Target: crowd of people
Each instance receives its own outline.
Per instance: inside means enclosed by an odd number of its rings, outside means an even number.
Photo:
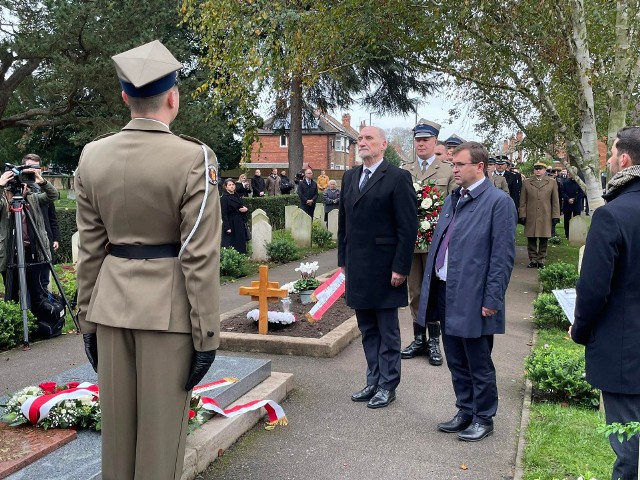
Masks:
[[[546,243],[563,211],[566,220],[581,212],[583,199],[566,171],[556,180],[543,163],[535,164],[533,175],[525,180],[504,155],[492,157],[483,145],[453,135],[441,143],[438,139],[440,124],[422,119],[413,129],[416,158],[397,168],[384,158],[387,141],[383,129],[367,125],[358,132],[358,154],[363,164],[345,172],[340,186],[324,172],[316,178],[308,165],[291,180],[274,168],[265,179],[257,169],[250,181],[246,175],[222,181],[222,196],[217,195],[218,167],[214,151],[195,139],[173,135],[169,127],[180,111],[177,72],[183,65],[157,40],[112,57],[131,120],[120,132],[91,141],[83,150],[75,179],[80,252],[78,266],[78,313],[87,358],[98,374],[102,415],[102,479],[178,479],[182,472],[191,391],[213,365],[220,342],[219,289],[220,245],[244,250],[248,236],[244,198],[278,195],[296,190],[302,207],[310,216],[319,200],[329,209],[338,209],[338,264],[345,274],[347,304],[355,310],[366,363],[364,387],[350,396],[373,410],[388,407],[395,399],[403,362],[424,355],[435,368],[447,363],[455,399],[451,419],[437,423],[437,430],[467,442],[479,442],[493,433],[499,398],[492,353],[495,335],[505,333],[506,293],[515,260],[515,234],[518,221],[524,224],[531,268],[544,266]],[[587,380],[602,390],[608,422],[626,422],[640,418],[640,299],[632,280],[640,247],[640,226],[636,213],[640,198],[640,127],[619,131],[609,162],[612,174],[605,197],[609,204],[595,211],[580,277],[572,339],[586,345]],[[415,184],[431,182],[445,199],[429,247],[417,251],[418,209]],[[614,473],[625,479],[637,479],[638,438],[613,447],[617,455]],[[411,344],[402,350],[398,309],[409,304],[415,333]],[[131,166],[149,173],[144,176],[112,176]],[[53,198],[53,192],[35,169],[36,183]],[[139,201],[149,191],[160,192],[152,201]],[[10,174],[1,175],[0,184],[10,182]]]

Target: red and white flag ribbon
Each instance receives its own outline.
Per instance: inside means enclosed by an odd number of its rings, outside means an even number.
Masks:
[[[203,392],[223,387],[238,382],[238,379],[234,377],[226,377],[219,380],[212,382],[206,384],[198,385],[192,390],[192,395],[198,395]]]
[[[314,323],[320,320],[322,316],[338,299],[345,291],[345,276],[341,268],[340,270],[333,275],[313,292],[312,299],[317,302],[306,315],[309,322]]]
[[[79,384],[76,388],[69,388],[56,393],[31,397],[27,399],[21,408],[21,413],[29,420],[31,424],[35,425],[42,421],[49,415],[49,411],[56,405],[66,400],[75,400],[87,397],[98,397],[99,393],[98,386],[88,382],[84,382]]]
[[[257,410],[264,407],[267,412],[269,426],[282,425],[287,425],[288,423],[285,413],[281,406],[273,400],[256,400],[252,401],[226,409],[222,409],[213,398],[203,397],[201,399],[203,405],[202,408],[208,411],[217,413],[228,418],[232,418],[243,414],[247,412]]]

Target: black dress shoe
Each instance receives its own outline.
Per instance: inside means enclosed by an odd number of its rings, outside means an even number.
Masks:
[[[380,408],[388,406],[392,402],[396,399],[395,390],[387,390],[382,388],[378,388],[376,393],[367,404],[367,408]]]
[[[371,385],[367,385],[365,388],[355,393],[351,397],[352,401],[357,402],[363,402],[368,401],[375,395],[377,390],[377,386]]]
[[[531,261],[533,262],[530,262],[527,266],[527,268],[537,268],[539,263]]]
[[[443,423],[439,423],[437,426],[438,430],[448,433],[456,433],[464,430],[470,425],[472,421],[472,417],[465,417],[459,414],[457,414],[453,419],[448,422]]]
[[[538,262],[537,265],[538,268],[544,268],[544,263],[540,262]]]
[[[459,439],[463,441],[474,442],[479,441],[492,434],[494,430],[493,424],[487,425],[481,424],[477,422],[473,422],[466,430],[460,431],[457,435]]]

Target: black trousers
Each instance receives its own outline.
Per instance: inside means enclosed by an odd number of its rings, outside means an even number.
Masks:
[[[491,425],[498,408],[498,395],[495,369],[491,356],[493,345],[493,335],[484,335],[477,338],[465,338],[446,334],[446,282],[437,279],[434,271],[432,283],[438,290],[430,294],[429,302],[432,309],[436,307],[442,330],[443,344],[448,367],[450,371],[459,415],[485,425]]]
[[[366,374],[367,384],[377,386],[389,390],[395,390],[400,381],[401,365],[401,358],[400,353],[401,345],[400,332],[397,307],[388,309],[355,309],[357,320],[362,336],[362,343],[367,364],[367,370]]]
[[[25,274],[26,278],[27,296],[28,303],[31,308],[40,300],[41,296],[46,295],[49,281],[49,273],[47,265],[32,264],[38,261],[33,249],[29,246],[25,246],[24,250],[25,256],[25,263],[27,263]],[[2,273],[5,289],[5,300],[12,300],[19,303],[19,279],[17,267],[13,267]],[[7,287],[10,276],[12,283],[10,292]],[[46,276],[46,282],[42,280]],[[17,263],[17,254],[15,260]],[[44,274],[46,268],[46,275]]]
[[[305,202],[300,205],[300,208],[306,212],[309,216],[313,218],[314,213],[316,204],[314,203],[311,205],[307,205],[306,202]]]
[[[575,216],[579,216],[581,212],[577,212],[573,210],[572,211],[568,211],[564,212],[564,226],[565,236],[568,240],[569,236],[570,220]]]
[[[619,442],[616,435],[611,435],[609,438],[610,444],[615,453],[617,458],[614,464],[612,475],[613,480],[621,479],[626,480],[638,480],[638,469],[639,439],[638,435],[626,441]],[[621,394],[602,391],[604,403],[606,419],[607,425],[615,422],[622,423],[627,423],[631,421],[640,421],[640,394]]]

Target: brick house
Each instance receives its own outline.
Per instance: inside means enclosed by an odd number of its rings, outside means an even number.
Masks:
[[[328,114],[318,114],[310,124],[303,125],[302,138],[304,152],[303,165],[309,164],[312,169],[329,171],[334,170],[345,170],[353,167],[356,153],[358,132],[350,126],[351,118],[350,114],[346,113],[342,115],[342,123]],[[252,145],[251,163],[245,163],[245,167],[251,169],[259,168],[266,169],[276,168],[288,170],[288,137],[287,122],[279,121],[270,118],[265,121],[263,128],[258,130],[259,139]]]

